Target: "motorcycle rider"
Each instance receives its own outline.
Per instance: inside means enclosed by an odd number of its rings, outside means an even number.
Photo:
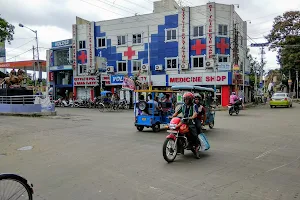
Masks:
[[[188,92],[183,95],[184,103],[173,115],[172,118],[178,116],[178,114],[182,113],[184,118],[187,118],[189,121],[189,125],[190,133],[192,137],[192,141],[195,142],[196,147],[195,149],[196,153],[198,151],[200,146],[200,142],[198,136],[198,134],[199,128],[198,131],[195,124],[197,123],[198,107],[197,105],[193,103],[194,97],[193,93],[189,92]]]
[[[230,94],[230,104],[232,104],[233,105],[235,110],[237,109],[236,103],[237,99],[238,101],[239,99],[235,92],[232,92],[231,96]]]

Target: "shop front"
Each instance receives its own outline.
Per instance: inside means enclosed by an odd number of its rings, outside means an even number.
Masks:
[[[230,72],[216,72],[218,73],[202,72],[204,73],[198,72],[200,73],[190,74],[174,74],[166,75],[167,77],[167,86],[184,85],[194,85],[206,87],[214,88],[214,85],[216,85],[216,94],[218,99],[216,100],[223,106],[227,106],[229,102],[230,90],[232,83],[232,73]]]
[[[72,66],[70,65],[62,65],[60,66],[54,66],[49,68],[49,80],[51,85],[50,85],[53,89],[52,96],[53,94],[54,99],[63,98],[71,98],[73,94],[73,85],[72,81],[73,79],[73,75]]]
[[[74,96],[78,99],[92,99],[95,97],[94,88],[99,85],[98,84],[97,76],[75,76],[73,80],[74,90]]]

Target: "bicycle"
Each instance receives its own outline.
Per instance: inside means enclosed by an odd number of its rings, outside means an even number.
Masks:
[[[33,186],[29,181],[22,177],[18,175],[14,174],[0,174],[0,200],[15,200],[19,199],[26,200],[32,200],[34,191],[33,190]]]

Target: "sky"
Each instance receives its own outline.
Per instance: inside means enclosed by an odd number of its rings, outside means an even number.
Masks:
[[[28,50],[36,44],[34,38],[35,34],[28,29],[19,27],[18,24],[21,23],[30,28],[38,31],[38,35],[40,50],[40,59],[46,59],[46,49],[49,49],[52,41],[62,40],[71,38],[72,24],[75,24],[76,16],[92,21],[98,21],[132,16],[136,13],[140,15],[153,12],[153,0],[26,0],[6,0],[4,4],[2,0],[2,4],[0,8],[0,16],[15,26],[14,40],[10,44],[6,44],[7,54],[7,62],[11,61],[30,60],[33,58],[33,52]],[[258,43],[265,42],[264,36],[268,34],[272,27],[274,17],[281,15],[286,11],[295,10],[300,10],[300,0],[253,0],[249,1],[241,0],[217,0],[216,3],[231,4],[239,4],[238,9],[236,5],[236,10],[244,21],[249,21],[248,26],[248,36],[253,39],[248,41],[248,45],[254,42]],[[264,57],[267,62],[265,71],[278,68],[276,57],[276,52],[271,52],[266,49],[266,53]],[[208,1],[202,0],[181,0],[183,5],[194,6],[205,5]],[[260,60],[259,48],[250,48],[252,56]]]

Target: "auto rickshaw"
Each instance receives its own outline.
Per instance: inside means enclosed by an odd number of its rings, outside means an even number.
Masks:
[[[173,91],[163,90],[134,90],[134,101],[135,125],[138,131],[143,131],[144,127],[151,128],[155,132],[159,132],[161,125],[166,125],[170,122],[170,118],[168,118],[174,114],[174,104],[172,100]],[[164,99],[162,96],[170,96]],[[147,96],[150,99],[147,102]],[[156,100],[157,104],[153,101]],[[161,100],[160,102],[159,97]]]
[[[178,95],[183,95],[183,93],[189,91],[190,92],[197,93],[202,96],[204,96],[203,100],[204,108],[205,106],[206,119],[207,120],[203,121],[202,126],[208,125],[211,130],[214,127],[215,123],[215,110],[216,106],[214,100],[213,101],[214,93],[214,89],[205,87],[196,86],[192,86],[186,85],[188,86],[172,86],[171,90],[172,89],[174,91],[181,91],[182,93],[178,93]],[[178,101],[179,104],[184,102],[182,102]]]

